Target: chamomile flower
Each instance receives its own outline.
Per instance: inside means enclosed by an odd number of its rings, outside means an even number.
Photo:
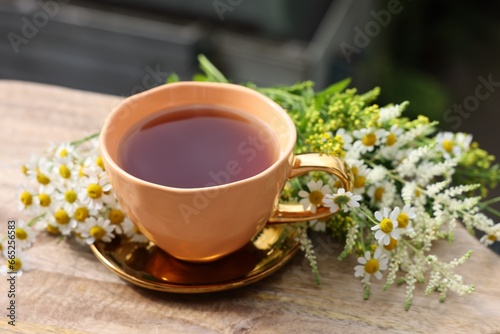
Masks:
[[[455,158],[459,158],[462,154],[468,150],[472,140],[472,136],[461,133],[455,134],[451,132],[442,132],[437,134],[436,138],[437,148],[443,155],[447,159]]]
[[[359,195],[354,195],[351,191],[346,192],[344,188],[339,188],[336,194],[330,195],[332,194],[326,194],[323,199],[323,205],[330,208],[330,212],[334,213],[340,210],[343,210],[343,212],[348,212],[350,208],[360,207],[359,201],[363,198]]]
[[[78,199],[86,206],[90,209],[101,210],[105,204],[110,204],[114,202],[114,198],[107,193],[112,189],[111,184],[109,183],[107,175],[104,172],[96,173],[96,170],[89,169],[85,172],[90,173],[80,179],[80,185],[81,189],[78,194]],[[93,171],[94,173],[90,172]]]
[[[390,206],[395,201],[396,197],[396,193],[397,189],[392,180],[383,179],[383,181],[375,183],[368,188],[367,193],[368,197],[371,199],[371,203],[377,207],[382,208],[386,206]]]
[[[31,166],[30,169],[26,170],[27,175],[30,180],[35,182],[40,185],[45,186],[49,185],[53,179],[51,171],[53,167],[53,162],[45,158],[40,158],[35,166]]]
[[[346,163],[350,166],[353,177],[353,188],[352,192],[355,194],[361,194],[365,191],[365,187],[367,184],[367,178],[370,171],[363,161],[358,159],[346,159]]]
[[[390,147],[396,144],[400,135],[402,135],[403,131],[403,130],[396,125],[392,125],[390,129],[387,133],[384,144],[388,147]]]
[[[18,198],[18,209],[21,211],[31,212],[38,211],[38,209],[34,204],[34,199],[37,195],[37,193],[32,187],[28,187],[22,186],[19,191]]]
[[[130,239],[130,240],[137,243],[148,243],[149,241],[145,235],[139,230],[135,224],[134,223],[131,235],[126,235],[131,238]]]
[[[129,235],[133,232],[133,224],[131,220],[126,216],[123,210],[119,204],[118,204],[110,210],[108,214],[108,218],[113,226],[114,224],[116,234],[120,234]]]
[[[10,256],[6,257],[4,264],[0,266],[0,273],[3,275],[10,275],[15,272],[17,276],[22,276],[24,271],[30,271],[30,262],[29,257],[25,254],[21,248],[16,248],[15,254],[9,254]]]
[[[406,204],[401,210],[399,207],[395,207],[394,211],[396,211],[396,219],[398,223],[398,228],[401,232],[408,233],[412,232],[413,230],[411,222],[411,218],[412,219],[416,218],[415,208],[410,205],[411,204]]]
[[[351,148],[353,140],[352,136],[343,128],[339,128],[336,132],[336,136],[340,136],[342,139],[344,143],[342,148],[347,151],[348,150]]]
[[[55,203],[53,196],[54,195],[49,192],[40,192],[34,197],[33,198],[34,205],[42,212],[50,211],[54,209],[56,204]]]
[[[376,231],[375,236],[376,240],[382,245],[389,245],[391,237],[399,241],[400,236],[400,232],[398,228],[398,222],[397,218],[399,213],[399,209],[397,210],[395,209],[391,211],[389,208],[384,208],[382,212],[378,211],[375,212],[375,218],[380,222],[371,228],[371,230]]]
[[[59,231],[62,235],[67,236],[71,234],[76,227],[77,226],[77,222],[75,220],[71,219],[71,215],[65,210],[62,208],[58,208],[53,214],[53,218]]]
[[[361,144],[360,150],[362,154],[368,152],[374,151],[375,146],[379,145],[386,136],[386,132],[384,129],[372,128],[362,128],[364,129],[356,130],[353,133],[354,137],[360,140],[356,141]]]
[[[91,244],[96,241],[100,241],[109,242],[114,238],[114,226],[111,224],[109,219],[105,219],[102,217],[94,218],[96,217],[90,217],[86,219],[85,223],[78,226],[78,231],[87,244]]]
[[[331,191],[328,185],[323,185],[323,181],[320,180],[316,181],[312,180],[306,184],[310,192],[304,190],[300,190],[298,194],[301,199],[299,203],[303,206],[304,210],[312,211],[312,213],[316,213],[318,207],[322,206],[322,200],[326,194],[331,194]]]
[[[485,245],[488,246],[500,240],[500,223],[493,226],[481,237],[480,242]]]
[[[54,195],[54,197],[58,202],[63,209],[71,215],[73,215],[76,210],[81,204],[78,199],[78,188],[76,182],[69,182],[64,186],[59,188],[59,192]]]
[[[22,220],[18,220],[15,229],[16,247],[27,248],[31,246],[35,240],[36,238],[36,233],[33,228],[26,223]]]
[[[71,162],[75,158],[76,154],[75,146],[70,144],[71,143],[63,143],[57,147],[54,154],[54,158],[58,163],[62,165],[66,165]]]
[[[363,257],[359,257],[358,260],[359,265],[355,266],[354,271],[355,269],[354,277],[362,277],[362,282],[367,283],[369,282],[372,275],[379,280],[383,277],[381,271],[386,270],[388,266],[388,259],[387,255],[382,252],[379,246],[375,251],[372,258],[370,251],[366,251]]]

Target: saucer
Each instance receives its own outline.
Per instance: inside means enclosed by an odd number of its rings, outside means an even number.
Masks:
[[[97,242],[89,246],[96,257],[108,268],[123,279],[135,285],[154,290],[177,293],[202,293],[226,290],[244,286],[255,282],[271,274],[281,268],[299,250],[299,243],[297,239],[298,226],[290,225],[275,225],[267,226],[250,242],[239,250],[213,262],[205,263],[191,263],[176,259],[152,243],[138,243],[124,237],[116,236],[111,243]]]

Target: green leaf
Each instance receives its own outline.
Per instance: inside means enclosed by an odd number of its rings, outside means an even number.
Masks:
[[[206,74],[208,80],[207,81],[219,82],[224,83],[228,83],[228,81],[226,77],[209,61],[207,57],[202,54],[198,55],[198,59],[200,66],[201,70]]]
[[[199,73],[198,73],[194,75],[192,79],[194,81],[201,82],[205,82],[209,81],[206,75]]]
[[[179,76],[175,73],[170,74],[167,78],[166,81],[167,85],[169,83],[179,82],[180,80]]]
[[[318,92],[315,97],[315,104],[317,109],[320,109],[323,104],[325,103],[326,99],[327,96],[340,92],[347,88],[351,82],[351,78],[347,78],[331,85],[322,91]]]

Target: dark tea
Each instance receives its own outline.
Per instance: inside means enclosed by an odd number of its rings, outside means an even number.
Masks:
[[[120,146],[119,162],[125,171],[140,179],[161,185],[179,188],[195,188],[213,186],[233,182],[251,177],[267,169],[278,159],[279,154],[277,140],[270,127],[253,117],[234,110],[205,106],[190,106],[183,109],[168,110],[154,114],[140,123],[125,136]]]

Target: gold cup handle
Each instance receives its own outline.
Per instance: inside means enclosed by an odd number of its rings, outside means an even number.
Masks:
[[[352,190],[352,181],[353,177],[349,167],[339,158],[315,153],[296,155],[294,161],[289,179],[292,179],[296,177],[312,171],[323,171],[334,175],[338,177],[346,191]],[[305,211],[301,204],[284,204],[280,203],[277,209],[269,219],[267,224],[273,224],[299,222],[307,220],[320,219],[332,215],[328,207],[318,207],[316,213],[309,211]]]

